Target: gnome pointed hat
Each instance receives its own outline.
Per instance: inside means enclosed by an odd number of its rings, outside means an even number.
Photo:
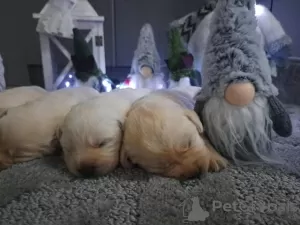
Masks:
[[[83,82],[86,82],[89,78],[93,76],[97,76],[102,74],[97,65],[93,55],[88,45],[80,31],[76,28],[74,28],[73,31],[73,35],[74,35],[73,39],[74,55],[70,56],[75,70],[75,74],[77,78]]]
[[[207,44],[202,67],[203,82],[202,97],[208,97],[219,94],[221,98],[225,92],[226,84],[237,82],[252,82],[255,86],[256,92],[267,97],[278,94],[277,88],[272,84],[271,71],[267,57],[261,42],[257,33],[257,20],[255,16],[255,0],[222,0],[217,3],[211,23],[210,28],[210,33]]]
[[[145,23],[147,24],[144,24],[140,31],[140,35],[138,41],[137,49],[135,50],[133,60],[132,62],[131,73],[139,73],[140,69],[144,66],[147,66],[151,68],[153,72],[153,74],[159,74],[161,73],[160,66],[160,57],[156,47],[156,44],[152,27],[149,23]]]

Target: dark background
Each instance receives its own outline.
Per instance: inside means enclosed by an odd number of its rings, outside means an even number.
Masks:
[[[115,7],[113,7],[113,0],[90,0],[90,2],[99,14],[105,16],[105,35],[106,63],[108,67],[108,72],[113,68],[117,69],[121,68],[122,73],[129,71],[134,50],[135,50],[140,29],[145,22],[151,23],[154,29],[157,46],[163,60],[167,55],[167,41],[166,30],[170,22],[185,15],[190,12],[198,9],[202,5],[202,0],[115,0]],[[28,65],[40,65],[41,61],[38,34],[35,32],[37,21],[32,18],[32,13],[38,13],[47,1],[45,0],[28,0],[30,1],[3,0],[0,4],[0,25],[1,29],[0,38],[0,54],[2,55],[6,69],[6,78],[8,86],[28,85],[30,82],[28,70]],[[273,13],[279,19],[286,31],[293,39],[293,56],[300,57],[300,0],[273,0]],[[260,2],[270,8],[271,0],[261,0]],[[115,35],[113,36],[113,30],[115,30]]]

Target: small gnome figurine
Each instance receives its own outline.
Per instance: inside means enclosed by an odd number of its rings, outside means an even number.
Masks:
[[[89,47],[84,38],[78,29],[74,27],[73,32],[74,36],[73,40],[74,48],[74,53],[71,57],[75,71],[75,75],[77,79],[77,84],[74,86],[88,86],[94,88],[102,92],[108,87],[104,87],[103,83],[109,83],[110,79],[99,69],[96,63],[93,55]],[[102,82],[105,80],[106,82]]]
[[[223,0],[218,2],[212,16],[209,35],[203,60],[202,74],[203,78],[203,84],[202,89],[197,98],[195,109],[203,123],[207,135],[211,142],[220,153],[236,162],[247,161],[251,161],[278,162],[271,147],[271,132],[272,128],[279,136],[286,137],[292,134],[292,127],[290,118],[283,106],[277,98],[278,92],[277,88],[272,84],[271,69],[262,43],[259,36],[256,31],[257,27],[257,20],[255,16],[255,0]]]
[[[37,31],[41,33],[47,33],[47,34],[60,36],[66,38],[72,38],[73,35],[72,30],[74,28],[73,19],[71,14],[72,10],[77,2],[77,0],[49,0],[47,7],[45,10],[42,14],[37,26]]]
[[[180,87],[186,87],[191,86],[191,79],[194,79],[196,76],[196,72],[193,68],[193,61],[194,59],[192,55],[187,52],[182,43],[179,31],[175,28],[171,28],[169,31],[169,49],[170,53],[169,59],[165,60],[169,70],[171,74],[170,77],[170,83],[169,88]]]
[[[152,26],[146,22],[141,29],[137,48],[134,53],[134,56],[132,62],[131,70],[129,75],[133,84],[134,82],[134,88],[140,88],[161,89],[165,87],[163,72],[161,72],[160,63],[160,57],[156,47]]]
[[[5,70],[2,57],[1,56],[0,54],[0,92],[5,90],[6,88],[5,74]]]

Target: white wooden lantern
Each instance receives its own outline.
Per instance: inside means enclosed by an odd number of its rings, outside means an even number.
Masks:
[[[99,16],[97,13],[88,1],[89,0],[77,0],[76,4],[72,10],[71,14],[73,19],[74,26],[81,30],[89,30],[89,32],[85,39],[88,42],[92,41],[92,49],[95,60],[98,66],[105,75],[106,71],[105,55],[104,38],[104,32],[103,28],[104,18],[103,16]],[[43,69],[44,77],[44,84],[46,90],[53,90],[53,86],[56,78],[62,75],[67,74],[72,70],[73,66],[71,59],[71,55],[69,52],[59,40],[58,37],[44,33],[39,33]],[[60,74],[54,74],[52,66],[53,65],[50,44],[51,41],[60,50],[63,55],[67,58],[68,62],[63,69]],[[34,13],[33,16],[34,19],[39,19],[43,14],[48,6],[48,2],[44,7],[40,13]]]

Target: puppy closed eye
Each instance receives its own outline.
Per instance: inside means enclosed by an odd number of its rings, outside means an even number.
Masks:
[[[192,148],[193,144],[193,142],[190,138],[187,143],[187,148]]]
[[[111,141],[111,139],[106,139],[98,143],[96,143],[92,146],[95,148],[102,148],[109,144]]]

